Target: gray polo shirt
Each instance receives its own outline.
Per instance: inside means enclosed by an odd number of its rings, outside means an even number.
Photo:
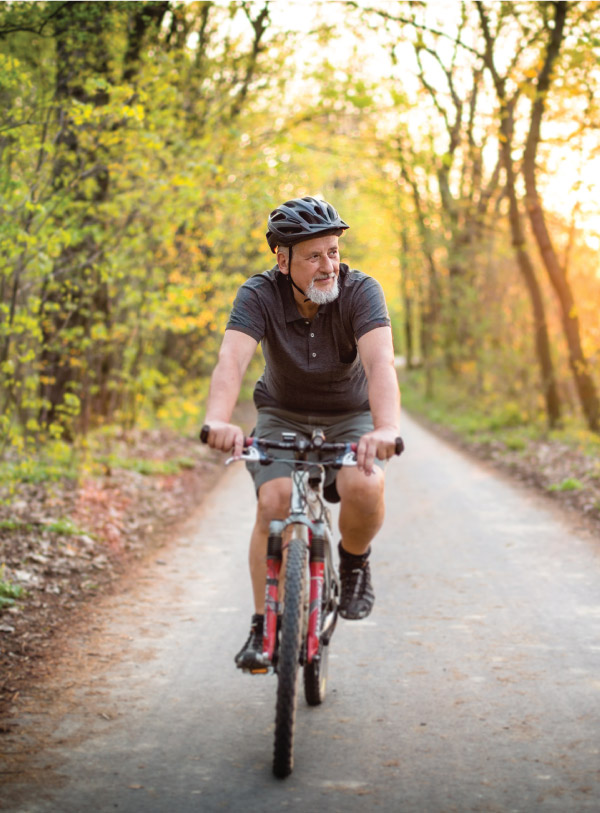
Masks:
[[[226,329],[242,331],[262,344],[265,368],[254,389],[254,402],[257,407],[274,407],[312,415],[342,414],[368,409],[367,380],[357,350],[357,340],[374,328],[391,325],[381,285],[373,278],[342,263],[339,276],[340,294],[334,302],[319,306],[316,316],[310,321],[298,312],[287,276],[280,273],[277,267],[248,279],[238,291]]]

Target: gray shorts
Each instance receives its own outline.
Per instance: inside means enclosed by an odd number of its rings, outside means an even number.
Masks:
[[[291,431],[309,440],[314,429],[322,428],[328,442],[356,442],[365,434],[374,428],[370,410],[351,413],[342,416],[312,416],[270,407],[259,408],[256,426],[252,433],[253,436],[275,440],[281,440],[281,432]],[[278,478],[291,476],[290,464],[274,462],[266,466],[252,461],[245,464],[253,478],[256,492],[265,482]],[[325,487],[334,483],[338,471],[329,467],[326,472]],[[277,458],[290,458],[290,451],[270,450],[270,456]],[[383,469],[386,462],[376,459],[375,463]]]

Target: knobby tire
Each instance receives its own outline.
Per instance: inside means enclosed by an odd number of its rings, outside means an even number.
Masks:
[[[293,538],[288,545],[285,581],[285,589],[277,670],[278,676],[273,767],[273,773],[279,778],[286,778],[293,771],[293,744],[298,688],[297,678],[300,658],[305,580],[306,557],[307,551],[305,542],[299,538]]]

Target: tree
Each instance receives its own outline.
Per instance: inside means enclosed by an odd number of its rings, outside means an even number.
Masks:
[[[548,227],[538,187],[536,159],[541,138],[541,129],[546,101],[551,85],[553,73],[564,37],[565,23],[568,6],[573,5],[562,0],[550,4],[554,10],[554,18],[551,26],[550,19],[544,16],[544,31],[547,40],[546,49],[535,82],[535,94],[531,110],[528,132],[523,157],[523,175],[526,187],[526,207],[534,235],[545,267],[559,302],[562,316],[563,329],[569,352],[569,360],[583,412],[592,431],[600,432],[600,401],[582,345],[578,310],[565,268],[559,261]]]
[[[509,203],[509,219],[512,236],[512,241],[519,267],[529,294],[533,313],[535,345],[541,376],[542,389],[544,396],[549,426],[556,426],[560,420],[561,412],[549,337],[543,297],[527,247],[516,189],[516,175],[513,159],[513,144],[515,107],[521,90],[516,90],[512,98],[508,98],[506,89],[507,79],[500,76],[494,61],[494,45],[495,39],[491,32],[488,17],[482,2],[475,3],[479,13],[485,45],[484,62],[492,77],[499,103],[500,132],[499,136],[500,148],[505,174],[505,188]]]

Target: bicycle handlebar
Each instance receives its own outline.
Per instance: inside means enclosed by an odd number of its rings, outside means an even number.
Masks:
[[[334,443],[326,442],[322,430],[317,430],[311,441],[303,438],[292,437],[279,441],[250,437],[244,437],[244,447],[255,447],[263,450],[274,449],[293,451],[304,453],[310,451],[335,452],[341,453],[350,451],[356,453],[358,443]],[[395,442],[395,455],[400,455],[405,449],[402,437],[396,437]],[[203,443],[207,443],[210,427],[206,423],[201,429],[200,438]]]

